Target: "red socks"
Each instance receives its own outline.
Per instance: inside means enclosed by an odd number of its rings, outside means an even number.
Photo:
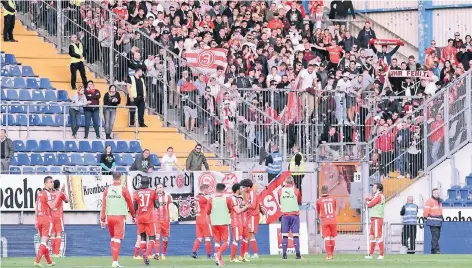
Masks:
[[[375,241],[371,241],[370,243],[370,247],[369,254],[370,256],[373,255],[375,248],[376,243]]]
[[[205,241],[205,245],[207,256],[210,255],[211,255],[211,241],[209,240],[207,241]]]
[[[154,240],[150,240],[147,246],[148,257],[150,255],[152,255],[153,250],[155,246],[155,242]]]
[[[221,257],[223,254],[227,249],[229,245],[228,246],[228,242],[224,242],[223,245],[222,244],[219,250],[219,253]]]
[[[134,253],[134,257],[138,257],[139,255],[139,250],[140,248],[136,246],[135,245]]]
[[[380,256],[384,256],[384,243],[385,242],[381,241],[379,242],[378,243],[380,252]]]
[[[244,239],[243,238],[241,245],[241,249],[240,256],[243,257],[244,257],[244,256],[248,249],[248,241]]]
[[[379,242],[377,242],[377,243],[379,247],[379,254],[380,256],[384,256],[384,251],[385,249],[384,242],[383,240]],[[373,255],[375,248],[376,243],[375,241],[371,241],[370,244],[370,248],[369,255]]]
[[[168,242],[169,241],[163,241],[162,252],[163,255],[165,255],[167,250]]]
[[[334,255],[335,241],[333,238],[331,241],[331,256],[333,256]]]
[[[53,246],[53,254],[58,255],[59,255],[60,251],[61,243],[62,243],[62,239],[61,237],[57,237],[54,239],[51,240],[55,240],[55,250]]]
[[[118,261],[118,257],[120,252],[121,244],[121,243],[113,241],[111,243],[111,248],[113,261]]]
[[[231,248],[231,259],[235,259],[236,257],[238,245],[238,242],[237,241],[233,241]]]
[[[250,241],[253,251],[254,254],[258,254],[258,248],[256,239],[251,239]]]
[[[155,244],[155,250],[157,255],[161,254],[160,253],[160,240],[158,239],[156,239]]]
[[[332,256],[331,255],[331,240],[325,240],[325,249],[328,257]]]
[[[51,238],[51,250],[52,254],[56,254],[56,238],[54,237],[55,238]]]
[[[143,258],[146,259],[147,259],[148,255],[147,250],[147,245],[146,241],[141,241],[140,247],[142,252]]]
[[[192,251],[193,252],[197,252],[199,247],[201,243],[201,240],[200,239],[196,239],[193,246]]]
[[[36,263],[39,263],[41,260],[42,256],[45,256],[46,262],[49,264],[53,263],[52,262],[49,254],[49,250],[42,242],[39,247],[38,252],[36,258]]]

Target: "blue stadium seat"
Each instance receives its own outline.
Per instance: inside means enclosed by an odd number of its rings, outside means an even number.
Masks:
[[[49,78],[40,78],[40,88],[43,89],[54,90],[53,86],[52,86],[50,81]]]
[[[91,166],[90,165],[89,170],[90,175],[100,175],[101,173],[101,167],[99,166]]]
[[[91,152],[99,153],[103,153],[104,151],[104,146],[102,141],[100,141],[94,140],[96,141],[92,141],[91,147]]]
[[[14,85],[13,88],[18,89],[24,89],[28,88],[26,86],[25,79],[22,77],[15,77],[14,81]]]
[[[39,151],[44,152],[53,152],[53,149],[50,141],[48,140],[40,140],[39,143]]]
[[[458,208],[462,207],[465,207],[466,205],[466,201],[459,200],[455,200],[453,203],[453,207],[460,207]]]
[[[471,177],[472,174],[466,177],[466,182],[467,186],[472,186],[472,175]]]
[[[19,126],[28,126],[28,119],[26,115],[27,114],[17,114],[16,117],[16,125]]]
[[[1,65],[2,65],[0,72],[1,77],[5,77],[9,76],[9,67],[8,69],[6,65],[5,67],[2,63]]]
[[[40,126],[42,125],[42,121],[39,115],[37,114],[30,114],[29,117],[29,125],[32,126]]]
[[[121,163],[121,156],[118,154],[114,154],[115,162],[116,166],[122,166],[125,165]]]
[[[22,170],[23,170],[22,174],[27,175],[34,175],[35,173],[35,168],[30,166],[24,166]]]
[[[462,200],[467,200],[469,196],[469,190],[467,189],[461,189],[460,191],[460,195]]]
[[[35,99],[31,96],[33,95],[34,97],[34,94],[32,94],[31,95],[30,90],[24,89],[20,89],[19,92],[19,100],[24,101],[33,101],[31,100],[40,101]]]
[[[13,104],[9,106],[9,109],[10,113],[26,113],[27,106],[23,105],[19,104],[21,103],[15,104],[17,103],[10,103]]]
[[[72,166],[64,166],[66,167],[62,167],[62,169],[61,173],[64,174],[76,174],[76,168]]]
[[[70,161],[69,156],[65,153],[58,153],[57,156],[57,165],[63,166],[67,166],[70,165]]]
[[[26,83],[27,88],[32,89],[39,89],[39,85],[37,79],[35,78],[27,78]]]
[[[22,173],[22,171],[20,167],[16,166],[10,166],[10,174],[18,175]]]
[[[44,95],[43,90],[33,90],[31,94],[32,96],[32,100],[35,101],[44,101],[46,100]]]
[[[8,117],[7,114],[2,114],[2,126],[7,126],[5,125],[11,126],[15,126],[17,125],[16,118],[12,114],[8,114]]]
[[[84,155],[84,165],[91,166],[96,166],[98,164],[96,160],[95,154],[87,153],[85,154]]]
[[[117,152],[116,142],[115,144],[115,142],[111,140],[107,140],[106,142],[105,140],[105,147],[110,146],[111,146],[112,152]]]
[[[63,90],[58,90],[57,93],[57,97],[58,101],[68,102],[70,101],[67,91]]]
[[[89,141],[83,140],[81,141],[79,141],[79,151],[82,152],[92,152],[92,149],[90,144]]]
[[[460,198],[460,190],[458,189],[450,189],[446,192],[448,192],[448,199],[453,200],[461,199]]]
[[[19,166],[23,166],[31,164],[30,163],[30,161],[28,155],[25,153],[18,153],[17,156],[17,160],[16,164]]]
[[[62,106],[56,105],[52,105],[48,107],[48,112],[46,113],[55,114],[63,114],[63,111]]]
[[[87,167],[83,166],[79,166],[77,167],[76,168],[76,172],[79,174],[87,174],[89,173],[89,169]]]
[[[13,79],[9,77],[2,77],[1,82],[1,87],[4,88],[14,88],[14,79]]]
[[[121,165],[126,166],[130,166],[132,165],[134,161],[133,156],[132,154],[128,154],[124,153],[126,154],[122,154],[121,163]]]
[[[155,154],[150,154],[150,156],[149,157],[153,166],[160,166],[160,161],[157,155]]]
[[[116,151],[114,152],[119,153],[128,153],[129,151],[129,147],[127,142],[125,141],[117,141],[116,144]]]
[[[8,100],[6,93],[6,90],[2,88],[0,91],[1,93],[0,92],[1,96],[0,94],[0,100],[3,100],[1,101],[6,100],[4,101]]]
[[[140,142],[136,141],[130,141],[129,148],[129,152],[132,153],[140,153],[142,152],[142,148]]]
[[[123,166],[117,166],[116,169],[116,171],[121,173],[124,174],[128,173],[128,168]]]
[[[472,200],[467,200],[466,203],[466,207],[472,207]]]
[[[45,96],[45,101],[53,102],[57,102],[57,98],[56,91],[52,90],[44,90]]]
[[[77,152],[79,151],[76,141],[65,141],[65,150],[68,152]]]
[[[10,165],[18,165],[17,157],[14,155],[10,160]]]
[[[38,113],[38,105],[34,105],[34,102],[33,105],[22,105],[24,106],[23,110],[24,108],[24,113]],[[29,103],[27,104],[31,104],[33,103]]]
[[[55,154],[51,153],[45,153],[44,156],[44,165],[57,165],[57,160]]]
[[[38,166],[40,167],[36,167],[36,174],[49,174],[49,170],[48,167],[42,166]]]
[[[64,121],[64,116],[62,115],[57,115],[56,113],[55,118],[54,126],[64,126],[65,120]]]
[[[36,76],[33,71],[32,67],[30,66],[22,66],[22,76],[25,77],[32,77]]]
[[[50,115],[46,114],[42,116],[42,125],[45,126],[55,126],[55,123],[53,118],[52,115]]]
[[[10,67],[9,75],[11,76],[20,77],[22,76],[22,73],[20,67],[17,65],[15,65]]]
[[[26,151],[26,147],[23,141],[21,140],[15,140],[11,143],[13,143],[13,148],[15,152],[22,152]]]
[[[27,140],[26,143],[26,151],[29,152],[37,152],[39,148],[39,144],[38,144],[37,140]]]
[[[18,94],[17,90],[13,89],[8,89],[6,92],[6,100],[14,101],[18,101],[20,100]]]
[[[78,166],[83,165],[84,165],[84,162],[82,156],[78,153],[75,153],[71,154],[71,164],[74,165]]]
[[[54,140],[53,143],[53,151],[58,152],[64,152],[65,150],[65,146],[63,141],[58,140]]]
[[[41,154],[37,153],[32,153],[30,157],[31,161],[30,159],[30,164],[33,165],[44,165],[44,161]]]
[[[62,170],[61,169],[60,167],[55,166],[51,166],[49,170],[49,173],[53,175],[58,174],[60,174]]]
[[[8,65],[12,65],[17,64],[17,62],[15,56],[12,54],[5,54],[4,61],[5,64]]]

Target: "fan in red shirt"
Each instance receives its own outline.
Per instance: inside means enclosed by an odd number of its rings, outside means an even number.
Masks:
[[[37,254],[34,266],[43,267],[40,263],[43,256],[45,256],[46,261],[49,266],[53,266],[56,264],[51,260],[47,243],[50,237],[53,223],[51,210],[56,208],[61,199],[58,199],[60,195],[56,195],[56,198],[54,199],[51,193],[54,185],[52,176],[48,176],[44,178],[44,189],[37,194],[35,215],[36,217],[35,226],[39,233],[41,241]],[[61,192],[64,192],[64,186],[61,190]]]
[[[136,220],[138,232],[141,237],[140,247],[143,254],[144,263],[149,266],[149,260],[148,255],[152,254],[155,242],[156,225],[154,221],[153,216],[154,208],[159,208],[159,206],[156,193],[153,189],[149,188],[150,181],[148,177],[144,176],[141,179],[141,189],[135,192],[133,197],[134,203],[134,208],[136,212]],[[147,237],[149,237],[149,245],[147,242]]]
[[[245,179],[240,182],[241,187],[241,191],[245,200],[247,200],[249,207],[247,210],[247,224],[251,245],[253,249],[253,254],[254,252],[253,258],[258,259],[258,248],[256,239],[255,235],[256,235],[258,231],[258,227],[260,219],[260,207],[258,197],[256,191],[252,189],[254,183],[249,179]],[[247,255],[249,251],[249,245],[244,245],[244,239],[242,246],[244,249]]]
[[[62,240],[62,232],[64,232],[64,223],[63,202],[68,203],[68,199],[63,191],[59,191],[60,185],[60,180],[54,180],[54,189],[51,193],[53,199],[59,198],[59,200],[56,208],[52,209],[52,214],[53,226],[51,236],[51,243],[52,257],[60,257],[59,253]]]
[[[117,7],[113,8],[113,13],[114,13],[120,18],[124,20],[128,20],[128,12],[127,8],[123,6],[123,2],[122,0],[118,0],[117,3]]]
[[[233,240],[231,248],[231,262],[242,262],[240,261],[248,262],[249,260],[244,257],[245,250],[242,243],[241,247],[239,259],[236,259],[236,255],[239,242],[242,238],[246,241],[244,245],[246,248],[249,235],[246,220],[246,211],[249,207],[244,200],[241,194],[241,186],[238,182],[232,186],[233,196],[231,197],[233,204],[234,209],[231,214],[231,226],[232,230]]]
[[[337,207],[335,198],[328,196],[328,185],[323,185],[321,191],[322,197],[317,200],[316,205],[316,209],[320,219],[321,223],[321,230],[322,236],[325,241],[325,247],[327,254],[326,260],[332,260],[334,251],[335,243],[335,238],[337,235],[336,206]]]
[[[335,39],[331,39],[331,46],[323,47],[318,46],[314,44],[312,46],[319,50],[323,50],[328,51],[329,55],[329,61],[330,61],[327,67],[328,70],[333,68],[337,68],[337,66],[341,60],[341,56],[344,51],[341,46],[338,46]]]
[[[205,245],[207,256],[207,258],[211,258],[211,238],[212,234],[210,221],[208,216],[206,213],[206,208],[209,201],[209,197],[207,194],[209,187],[206,183],[200,186],[200,193],[195,198],[197,202],[198,206],[196,217],[196,239],[193,246],[192,253],[192,257],[196,259],[198,257],[197,252],[203,238],[205,238]]]
[[[159,259],[164,260],[166,259],[165,255],[167,250],[168,242],[168,238],[170,234],[170,218],[169,214],[170,210],[170,206],[173,202],[170,194],[164,192],[164,188],[163,184],[158,184],[156,188],[157,195],[159,206],[154,212],[154,219],[156,223],[156,229],[157,231],[156,236],[155,247],[156,255],[154,255],[154,259],[158,260]],[[160,254],[160,239],[162,235],[162,254]]]

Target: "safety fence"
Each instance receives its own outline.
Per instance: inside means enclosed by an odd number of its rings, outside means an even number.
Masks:
[[[386,236],[388,237],[386,247],[387,251],[391,253],[409,254],[422,253],[424,252],[424,224],[413,224],[393,223],[389,223],[388,226]]]

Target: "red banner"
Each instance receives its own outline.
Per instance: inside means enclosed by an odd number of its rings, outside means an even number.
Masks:
[[[404,42],[400,40],[394,39],[370,39],[369,44],[370,45],[374,44],[377,45],[383,46],[384,45],[393,45],[398,46],[396,45],[403,46],[404,46]]]
[[[261,192],[258,196],[260,203],[261,208],[266,218],[266,223],[269,224],[274,222],[278,220],[282,215],[280,206],[279,201],[278,191],[283,187],[283,184],[286,178],[291,175],[290,171],[286,171],[279,175],[275,180],[268,184],[267,188]]]

